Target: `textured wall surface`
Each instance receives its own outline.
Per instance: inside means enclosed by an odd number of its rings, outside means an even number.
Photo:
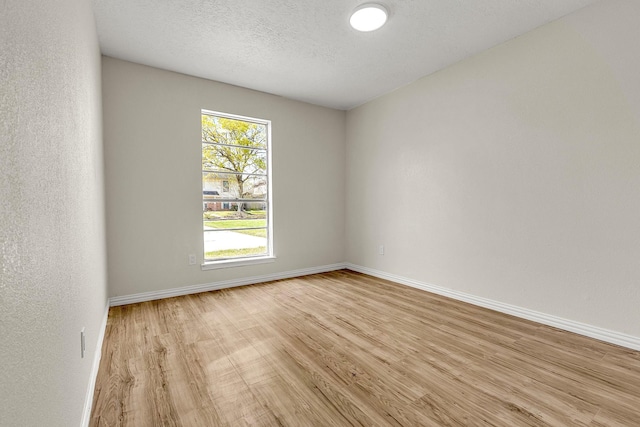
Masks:
[[[127,295],[326,265],[344,261],[344,138],[345,112],[316,106],[220,83],[178,74],[103,56],[103,72],[109,292],[111,296]],[[203,251],[201,187],[201,108],[269,120],[272,124],[274,237],[275,263],[202,271]],[[198,255],[198,265],[188,266],[189,253]]]
[[[87,0],[63,0],[52,2],[25,0],[9,0],[1,3],[0,28],[0,426],[78,426],[80,422],[98,335],[106,304],[106,285],[100,85],[100,58],[93,15]],[[87,334],[87,356],[80,358],[80,331],[84,326]]]
[[[601,2],[347,113],[347,260],[360,265],[490,299],[640,337],[640,196],[640,57],[638,53],[640,2],[630,0]],[[385,255],[377,255],[378,244],[385,244]]]

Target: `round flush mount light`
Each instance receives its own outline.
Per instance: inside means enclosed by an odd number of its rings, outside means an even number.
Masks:
[[[366,32],[373,31],[380,28],[386,23],[388,15],[387,9],[382,5],[374,3],[367,3],[357,7],[352,14],[350,19],[350,23],[353,28],[359,31]]]

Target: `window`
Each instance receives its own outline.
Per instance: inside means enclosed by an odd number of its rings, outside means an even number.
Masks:
[[[205,263],[224,260],[235,261],[272,256],[271,210],[270,203],[270,121],[243,117],[202,110],[202,176],[204,255]]]

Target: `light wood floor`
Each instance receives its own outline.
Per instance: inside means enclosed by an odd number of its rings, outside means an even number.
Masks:
[[[462,426],[640,426],[640,353],[529,322],[353,272],[342,271],[114,308],[111,308],[93,404],[91,426],[341,426],[345,425]]]

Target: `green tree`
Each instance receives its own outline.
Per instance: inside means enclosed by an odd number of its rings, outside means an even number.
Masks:
[[[245,198],[251,194],[245,191],[246,182],[256,174],[266,174],[266,162],[265,151],[267,140],[266,125],[202,114],[202,118],[203,160],[203,170],[230,172],[229,179],[234,181],[238,189],[238,198]],[[243,203],[238,203],[237,207],[238,213],[242,213]]]

